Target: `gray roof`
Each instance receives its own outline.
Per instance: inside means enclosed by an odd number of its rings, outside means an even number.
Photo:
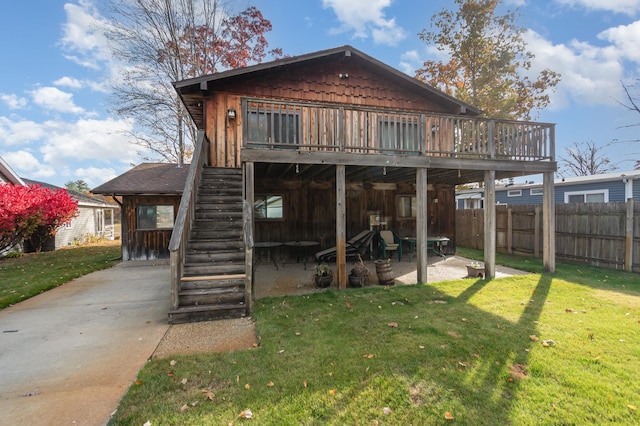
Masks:
[[[115,208],[118,206],[113,203],[108,202],[100,197],[92,196],[91,194],[87,194],[70,190],[66,191],[77,201],[80,206],[94,206],[110,208]],[[26,185],[39,185],[43,187],[51,190],[66,189],[54,185],[43,182],[22,178]]]
[[[143,163],[107,182],[93,189],[92,192],[97,194],[120,195],[181,195],[183,191],[189,169],[189,164],[180,166],[176,164],[158,163]]]
[[[11,183],[15,185],[25,185],[24,181],[16,174],[5,160],[0,157],[0,182],[5,181]]]

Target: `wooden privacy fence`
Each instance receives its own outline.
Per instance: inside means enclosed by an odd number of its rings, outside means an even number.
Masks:
[[[623,269],[640,273],[640,204],[630,200],[625,203],[581,203],[559,204],[555,206],[556,240],[556,259],[561,260],[582,262],[613,269]],[[526,255],[542,258],[542,205],[497,205],[496,210],[496,251],[504,253]],[[456,246],[483,250],[484,238],[484,209],[461,209],[456,211]]]

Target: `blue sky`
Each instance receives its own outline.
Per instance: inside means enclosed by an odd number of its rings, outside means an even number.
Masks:
[[[3,4],[3,24],[0,28],[0,53],[2,61],[0,84],[0,154],[20,176],[62,186],[66,181],[83,179],[93,188],[142,162],[138,151],[121,132],[132,129],[132,123],[109,113],[107,104],[111,78],[117,78],[118,66],[112,59],[104,37],[94,28],[101,19],[98,0],[23,0]],[[626,100],[620,81],[632,84],[640,77],[640,0],[505,0],[504,7],[521,9],[517,24],[525,29],[529,50],[535,54],[534,69],[550,68],[562,74],[562,80],[548,108],[539,115],[538,121],[556,123],[556,155],[562,158],[565,148],[575,142],[594,141],[612,161],[619,162],[619,170],[631,170],[640,153],[640,142],[630,143],[625,140],[640,139],[640,127],[620,128],[640,121],[640,114],[627,111],[616,102]],[[233,3],[237,12],[254,5],[273,23],[273,30],[267,36],[271,47],[281,47],[286,55],[297,55],[348,44],[410,75],[425,60],[439,57],[434,48],[419,40],[417,33],[430,26],[431,16],[454,2],[447,0],[411,2],[395,0],[240,0]],[[640,83],[634,92],[640,95]]]

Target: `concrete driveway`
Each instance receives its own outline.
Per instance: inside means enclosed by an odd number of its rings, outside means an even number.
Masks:
[[[170,302],[169,268],[167,262],[124,262],[112,268],[90,274],[18,304],[0,311],[0,425],[104,425],[141,368],[150,357],[169,327],[167,318]]]

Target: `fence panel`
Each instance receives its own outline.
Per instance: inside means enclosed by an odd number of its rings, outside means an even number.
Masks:
[[[555,206],[556,240],[556,259],[582,262],[613,269],[624,269],[627,246],[632,250],[632,271],[640,272],[640,203],[634,203],[631,218],[632,229],[630,243],[627,242],[627,203],[618,203],[581,203],[559,204]],[[511,206],[496,206],[496,250],[500,252],[542,257],[542,207],[538,205],[513,205]],[[456,242],[458,246],[483,250],[484,241],[484,209],[465,209],[456,211]]]

